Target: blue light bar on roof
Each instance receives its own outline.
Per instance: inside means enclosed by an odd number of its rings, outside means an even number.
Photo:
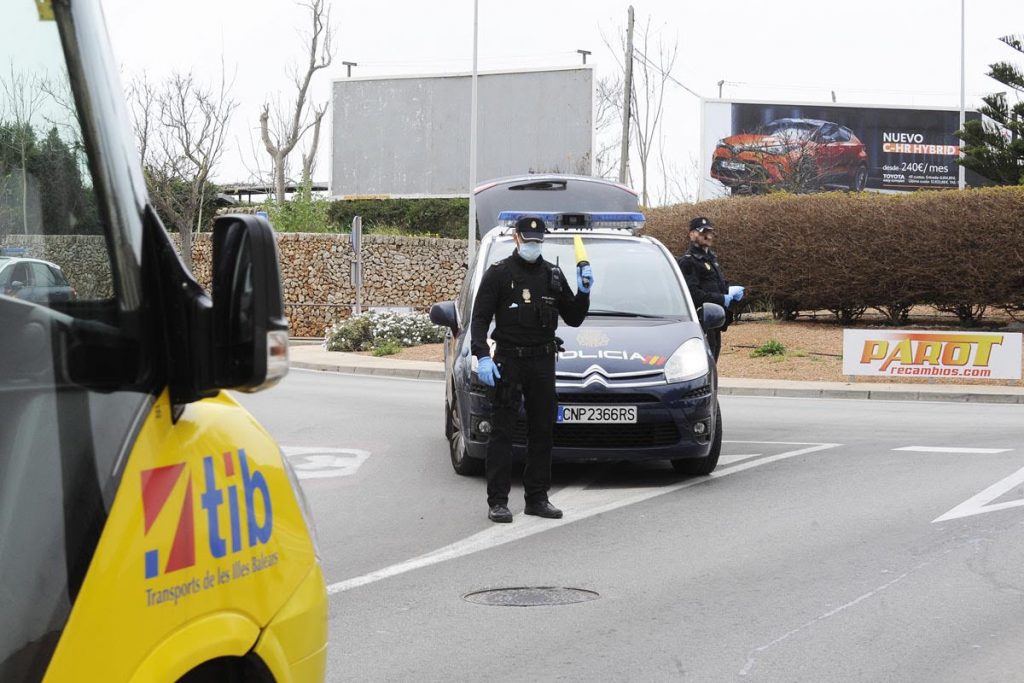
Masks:
[[[0,249],[0,256],[24,256],[27,252],[27,248],[23,247],[5,247]]]
[[[634,212],[598,212],[594,213],[580,212],[541,212],[519,211],[501,211],[498,217],[499,227],[512,227],[521,217],[538,217],[545,221],[549,231],[570,230],[620,229],[635,233],[642,229],[645,222],[645,217],[642,213]]]

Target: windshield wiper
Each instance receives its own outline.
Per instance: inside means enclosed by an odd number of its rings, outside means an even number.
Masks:
[[[661,316],[635,312],[606,310],[598,309],[590,309],[587,315],[596,315],[612,317],[625,317],[648,318],[660,318]]]

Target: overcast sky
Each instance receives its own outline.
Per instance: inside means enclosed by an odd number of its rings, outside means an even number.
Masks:
[[[863,0],[853,3],[818,0],[701,0],[651,0],[633,3],[638,25],[650,20],[651,54],[660,40],[666,48],[679,45],[672,77],[704,97],[717,97],[721,79],[725,98],[829,103],[833,90],[839,103],[960,106],[960,0]],[[176,0],[172,2],[102,0],[116,55],[122,65],[124,80],[145,71],[151,80],[160,80],[173,70],[191,72],[211,81],[219,77],[222,58],[234,83],[232,94],[238,102],[229,146],[216,176],[220,182],[247,181],[256,169],[253,146],[264,169],[269,165],[258,144],[258,117],[261,104],[269,98],[293,97],[287,70],[304,62],[307,10],[292,0]],[[423,2],[419,0],[333,0],[331,22],[335,30],[335,62],[315,80],[312,95],[317,103],[328,102],[331,79],[346,76],[342,60],[357,62],[353,76],[469,72],[472,66],[473,0]],[[479,69],[494,70],[580,64],[578,49],[589,50],[599,79],[620,70],[606,40],[617,46],[630,3],[610,0],[481,0],[479,11]],[[1024,0],[967,0],[966,68],[968,107],[977,106],[979,96],[1004,88],[984,75],[990,62],[1020,57],[996,38],[1009,33],[1024,33]],[[698,99],[672,83],[665,101],[664,155],[673,174],[686,174],[698,158]],[[327,180],[329,135],[323,136],[316,180]]]

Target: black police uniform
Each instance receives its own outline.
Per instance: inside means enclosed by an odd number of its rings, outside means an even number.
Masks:
[[[496,344],[494,359],[500,374],[495,391],[495,407],[486,460],[488,506],[507,505],[511,484],[512,433],[517,420],[521,395],[527,415],[527,455],[523,478],[527,505],[546,501],[551,479],[551,453],[557,408],[555,384],[555,362],[558,345],[555,335],[559,314],[569,326],[579,327],[589,311],[589,294],[579,292],[574,295],[560,269],[541,258],[532,263],[520,257],[517,249],[512,255],[491,265],[484,275],[475,299],[471,325],[471,352],[479,359],[488,356],[487,333],[492,318],[497,322],[492,337]]]
[[[690,247],[678,261],[695,305],[699,307],[708,302],[714,303],[725,307],[725,296],[728,292],[729,285],[720,268],[717,257],[712,250],[706,250],[697,244],[691,243]],[[726,310],[726,323],[720,330],[707,330],[706,335],[714,357],[718,359],[721,346],[721,332],[726,331],[732,313]]]

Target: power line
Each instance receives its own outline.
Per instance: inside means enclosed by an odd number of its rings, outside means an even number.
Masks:
[[[704,97],[678,80],[669,73],[664,72],[661,67],[653,62],[641,51],[635,48],[634,47],[634,52],[638,55],[649,65],[666,78],[699,99],[704,99]]]

